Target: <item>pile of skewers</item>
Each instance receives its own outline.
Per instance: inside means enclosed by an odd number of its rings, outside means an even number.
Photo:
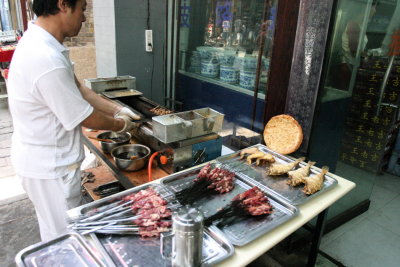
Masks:
[[[271,214],[273,211],[273,207],[270,203],[266,195],[257,187],[254,187],[242,193],[235,196],[229,205],[223,208],[213,215],[205,219],[204,224],[207,226],[212,224],[213,222],[218,221],[217,226],[226,226],[230,224],[234,223],[247,218],[250,216],[265,216]]]
[[[229,171],[218,167],[212,168],[211,164],[206,164],[200,171],[196,178],[190,186],[176,193],[176,198],[182,204],[191,204],[195,201],[203,197],[208,194],[215,193],[223,194],[232,191],[234,187],[234,180],[235,174]]]
[[[90,211],[87,215],[79,217],[72,221],[69,227],[79,232],[84,235],[93,232],[107,234],[128,234],[139,235],[142,237],[158,237],[160,233],[169,231],[172,225],[171,216],[171,211],[167,205],[167,201],[160,196],[152,187],[124,197],[120,200],[114,203],[108,204],[97,209]]]

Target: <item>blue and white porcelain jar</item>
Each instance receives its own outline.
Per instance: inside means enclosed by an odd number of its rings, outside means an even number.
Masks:
[[[239,83],[241,87],[250,90],[254,90],[255,87],[256,73],[255,71],[249,71],[241,70],[240,73]]]
[[[257,66],[257,57],[253,56],[245,56],[242,61],[243,67],[242,69],[245,71],[251,71],[256,70]]]
[[[232,84],[236,84],[238,81],[238,70],[231,66],[221,65],[220,68],[220,80],[227,83]]]
[[[197,51],[192,51],[192,56],[190,58],[190,66],[189,71],[192,72],[197,73],[201,73],[201,57],[199,52]]]
[[[217,60],[212,60],[208,61],[202,61],[201,64],[201,75],[207,77],[214,78],[218,77],[219,71],[219,64]]]

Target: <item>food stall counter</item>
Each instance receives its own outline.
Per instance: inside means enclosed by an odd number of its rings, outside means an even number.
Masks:
[[[118,169],[111,155],[105,153],[101,150],[99,142],[88,137],[95,137],[103,131],[93,131],[83,127],[82,130],[84,137],[84,142],[85,146],[99,158],[108,168],[114,175],[122,185],[125,188],[129,188],[143,184],[148,182],[148,174],[147,167],[142,169],[138,171],[123,171]],[[157,167],[153,165],[152,174],[152,179],[158,179],[168,175],[168,173]],[[136,143],[132,137],[131,143]]]
[[[330,174],[332,176],[338,181],[337,185],[331,189],[319,195],[303,204],[298,206],[299,212],[298,216],[282,224],[273,230],[253,241],[243,246],[235,246],[233,255],[215,266],[229,267],[227,266],[245,266],[252,262],[294,232],[300,228],[315,217],[318,215],[317,224],[313,233],[311,248],[307,266],[314,266],[316,259],[324,227],[326,213],[328,209],[332,204],[345,195],[355,187],[354,183],[336,175]],[[68,212],[69,216],[73,217],[78,215],[76,208]],[[160,184],[159,179],[148,184]],[[86,236],[91,243],[91,236]]]
[[[228,258],[217,266],[225,267],[236,266],[245,266],[253,261],[273,247],[315,217],[319,215],[322,221],[317,222],[317,228],[314,234],[312,252],[310,250],[308,266],[313,266],[315,262],[319,246],[320,239],[322,236],[324,220],[328,208],[335,202],[345,195],[355,187],[355,183],[333,174],[331,174],[338,182],[337,186],[336,186],[330,190],[299,206],[299,215],[293,219],[281,225],[272,231],[247,245],[242,247],[235,247],[235,252],[232,257]],[[319,222],[323,225],[318,225]]]

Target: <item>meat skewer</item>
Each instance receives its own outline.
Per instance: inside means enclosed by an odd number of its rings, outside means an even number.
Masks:
[[[209,163],[202,168],[197,176],[194,180],[192,185],[176,193],[176,197],[181,204],[190,204],[207,194],[211,192],[217,192],[221,194],[229,192],[234,188],[234,180],[235,174],[227,170],[220,168],[212,168]]]
[[[219,211],[213,215],[209,217],[204,220],[204,225],[208,226],[212,224],[215,220],[220,220],[217,225],[221,226],[225,226],[230,224],[236,221],[244,219],[249,216],[259,216],[271,214],[273,212],[273,208],[268,199],[266,195],[257,187],[254,187],[234,197],[230,204]]]
[[[81,231],[82,234],[86,234],[94,232],[108,233],[132,231],[144,237],[154,237],[160,234],[161,232],[169,230],[172,224],[170,220],[172,213],[167,205],[167,201],[160,196],[154,189],[149,188],[133,194],[128,195],[122,198],[120,205],[114,206],[109,210],[95,214],[89,217],[71,224],[69,227],[76,230]],[[130,216],[126,216],[130,213]]]

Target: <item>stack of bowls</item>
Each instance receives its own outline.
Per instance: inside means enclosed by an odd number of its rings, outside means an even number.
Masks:
[[[97,135],[97,138],[104,139],[110,139],[114,141],[115,142],[109,142],[99,141],[100,146],[103,152],[108,154],[111,153],[112,149],[113,149],[121,145],[128,144],[131,138],[131,134],[127,132],[119,133],[110,131],[106,131]]]

